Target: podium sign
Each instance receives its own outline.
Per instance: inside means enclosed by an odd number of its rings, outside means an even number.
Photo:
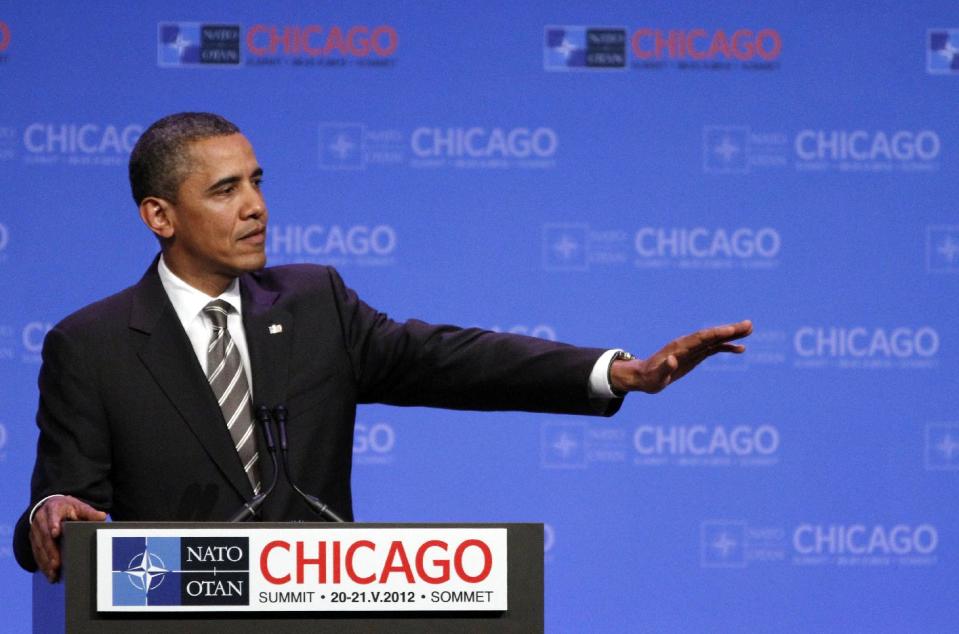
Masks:
[[[299,611],[354,612],[506,611],[507,607],[507,530],[503,528],[351,528],[287,528],[281,532],[250,528],[128,529],[100,529],[96,536],[96,604],[98,612],[294,612]]]

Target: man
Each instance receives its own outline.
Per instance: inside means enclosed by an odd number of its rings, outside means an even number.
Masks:
[[[48,334],[44,346],[37,420],[40,431],[30,506],[18,523],[13,541],[18,562],[27,570],[39,569],[53,582],[60,572],[59,538],[64,520],[148,520],[225,520],[263,488],[264,437],[253,421],[253,405],[284,406],[289,412],[290,461],[295,481],[352,520],[350,483],[352,436],[357,402],[488,410],[516,410],[612,415],[627,391],[658,392],[712,354],[745,350],[733,341],[752,332],[749,321],[700,331],[674,341],[645,361],[617,350],[586,349],[526,337],[410,321],[399,325],[360,301],[332,268],[316,266],[264,267],[268,214],[261,189],[262,173],[250,144],[235,125],[216,115],[184,112],[157,121],[140,138],[129,159],[131,188],[143,222],[159,239],[161,253],[138,284],[67,317]],[[282,480],[260,510],[264,520],[314,520],[318,518]]]

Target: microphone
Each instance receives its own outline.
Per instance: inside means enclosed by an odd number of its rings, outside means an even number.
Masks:
[[[255,415],[264,433],[266,444],[272,463],[272,478],[266,490],[254,496],[250,502],[245,502],[242,508],[228,520],[232,522],[240,522],[255,516],[257,512],[274,489],[278,478],[278,466],[276,454],[276,448],[271,427],[272,419],[270,411],[266,406],[261,405],[256,408]]]
[[[288,447],[286,429],[287,409],[281,404],[275,407],[273,411],[279,433],[280,450],[285,477],[291,486],[314,511],[329,521],[342,523],[346,521],[332,510],[331,508],[314,496],[301,490],[293,480],[290,473],[288,455]]]

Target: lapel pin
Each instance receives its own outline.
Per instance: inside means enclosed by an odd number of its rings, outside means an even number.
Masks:
[[[270,334],[278,334],[283,332],[283,326],[280,324],[271,324],[268,328]]]

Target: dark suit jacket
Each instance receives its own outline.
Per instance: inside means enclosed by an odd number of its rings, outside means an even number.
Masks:
[[[602,350],[579,348],[533,338],[427,324],[414,320],[399,324],[361,302],[332,268],[303,265],[267,269],[240,277],[244,324],[251,362],[255,404],[288,407],[290,454],[294,480],[346,518],[352,519],[350,477],[356,404],[373,402],[482,410],[518,410],[610,415],[620,402],[591,402],[587,396],[588,374]],[[52,493],[71,494],[110,514],[114,520],[226,520],[253,494],[209,385],[157,274],[155,262],[138,284],[67,317],[48,334],[44,345],[37,421],[40,431],[30,505]],[[265,520],[318,520],[282,479],[262,510]],[[30,549],[27,511],[17,524],[14,537],[16,559],[28,571],[37,568]],[[270,334],[272,324],[282,325],[282,333]]]

